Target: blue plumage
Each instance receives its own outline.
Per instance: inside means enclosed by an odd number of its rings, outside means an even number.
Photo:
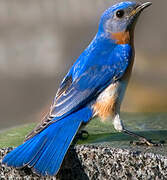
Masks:
[[[44,121],[38,126],[27,136],[26,141],[4,157],[3,163],[15,167],[22,167],[27,166],[32,168],[37,173],[43,175],[55,175],[58,171],[61,165],[65,155],[72,141],[81,125],[88,122],[93,117],[97,114],[102,117],[109,117],[112,111],[115,116],[115,128],[119,130],[122,129],[122,124],[119,117],[120,100],[124,93],[125,87],[121,89],[121,84],[126,84],[129,78],[133,62],[134,53],[133,36],[134,26],[137,18],[142,10],[150,5],[150,3],[146,3],[142,5],[134,2],[123,2],[113,6],[104,12],[100,20],[98,32],[88,47],[86,48],[73,65],[61,83],[53,103],[49,112]]]
[[[80,110],[61,120],[54,123],[49,126],[39,134],[38,134],[32,138],[16,148],[8,154],[7,154],[3,160],[3,163],[7,164],[8,166],[17,167],[22,167],[26,165],[33,168],[34,171],[39,174],[44,175],[54,175],[58,171],[66,153],[76,133],[81,125],[82,122],[85,121],[89,120],[92,115],[92,111],[88,108],[84,108]]]
[[[52,115],[58,118],[58,119],[66,116],[76,110],[80,108],[80,106],[88,103],[98,96],[108,85],[115,81],[115,79],[120,79],[123,75],[126,69],[131,62],[132,50],[131,46],[127,44],[125,45],[118,45],[114,44],[110,39],[102,39],[105,37],[95,37],[90,46],[84,51],[70,70],[67,77],[72,76],[72,83],[66,92],[59,98],[55,100],[55,105],[52,109]],[[103,51],[99,51],[100,48]]]

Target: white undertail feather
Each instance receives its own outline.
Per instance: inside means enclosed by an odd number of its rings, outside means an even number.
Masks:
[[[124,127],[121,119],[120,118],[119,114],[116,114],[116,115],[113,120],[113,124],[115,129],[121,132],[122,131]]]

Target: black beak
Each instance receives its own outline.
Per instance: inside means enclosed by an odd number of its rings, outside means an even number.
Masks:
[[[146,8],[150,6],[151,5],[153,4],[150,2],[145,2],[147,3],[139,4],[130,14],[130,16],[133,16],[138,14]]]

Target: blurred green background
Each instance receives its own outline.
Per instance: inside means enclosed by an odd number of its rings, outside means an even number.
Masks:
[[[0,0],[0,93],[0,129],[2,129],[30,122],[39,121],[45,113],[53,99],[59,84],[61,80],[74,61],[89,43],[97,31],[97,26],[101,13],[108,7],[119,1],[107,0],[86,0],[82,1],[74,0],[21,0]],[[132,76],[125,98],[123,102],[122,111],[127,112],[166,112],[167,108],[167,47],[166,43],[167,39],[167,26],[166,13],[167,1],[162,1],[152,0],[153,5],[143,12],[138,22],[135,33],[135,37],[136,57]]]

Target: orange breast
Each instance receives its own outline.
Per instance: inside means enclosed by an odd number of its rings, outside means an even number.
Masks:
[[[108,98],[106,101],[102,102],[96,102],[94,106],[93,107],[95,112],[97,112],[97,115],[102,119],[100,120],[104,121],[109,117],[113,115],[114,115],[115,109],[115,102],[116,100],[113,96],[112,98]]]
[[[130,44],[130,35],[129,31],[124,31],[126,32],[111,33],[111,38],[117,41],[115,42],[118,44]]]
[[[133,52],[131,62],[125,72],[123,76],[120,80],[120,81],[114,84],[112,84],[105,90],[102,93],[98,98],[96,102],[93,106],[93,108],[95,115],[98,115],[104,122],[108,117],[112,117],[116,113],[120,111],[120,106],[128,83],[132,70],[134,58],[134,51],[133,49]],[[133,32],[130,32],[128,31],[126,32],[112,33],[111,35],[112,39],[115,39],[118,45],[119,44],[130,44],[132,47],[134,49],[133,40]],[[125,82],[121,84],[120,82]],[[122,85],[123,84],[125,85]]]
[[[96,115],[97,115],[102,119],[100,120],[104,121],[109,117],[110,117],[115,114],[116,101],[118,96],[117,92],[118,90],[118,84],[116,83],[117,84],[112,84],[105,90],[104,91],[98,98],[96,102],[93,106],[93,109]]]

